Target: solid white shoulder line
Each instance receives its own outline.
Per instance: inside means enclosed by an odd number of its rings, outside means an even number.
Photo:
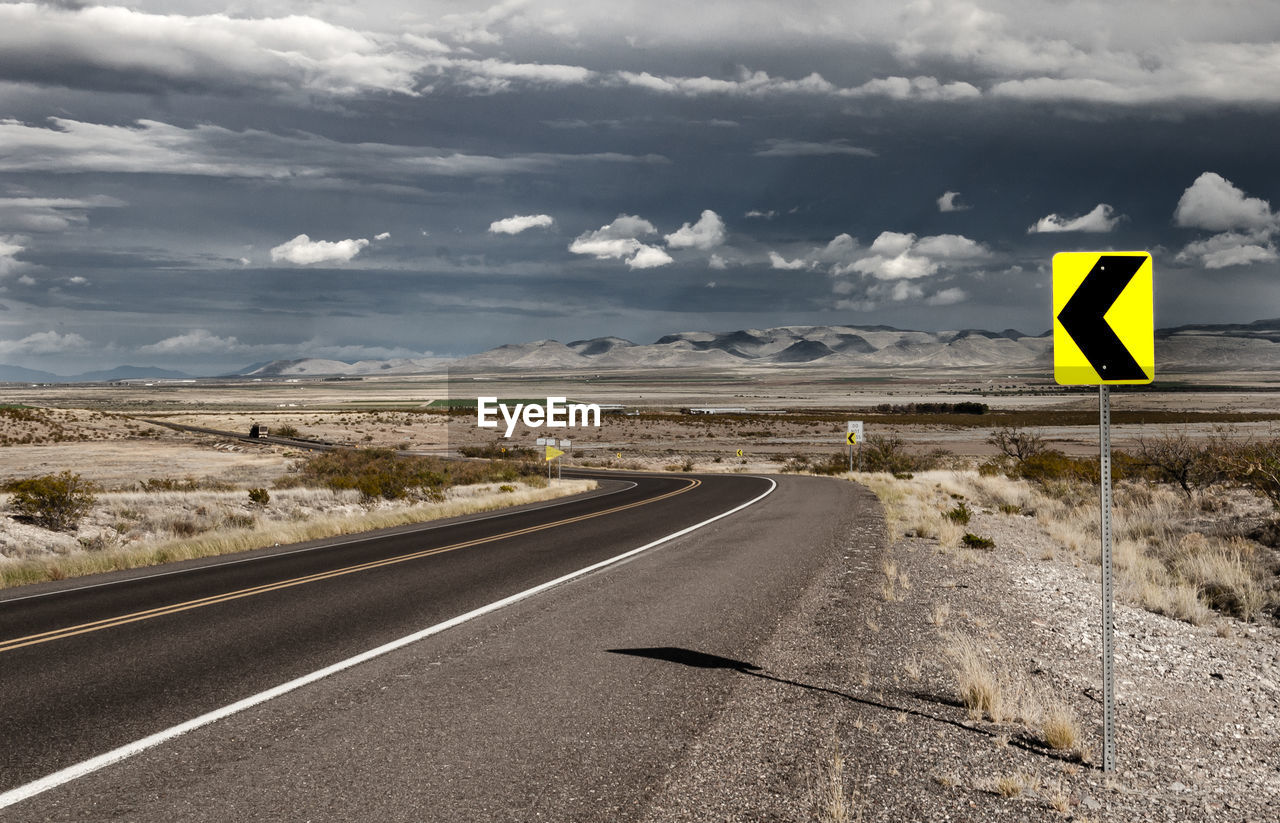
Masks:
[[[196,729],[227,717],[436,634],[626,559],[692,532],[744,509],[765,498],[776,489],[776,482],[769,478],[760,478],[771,484],[764,493],[732,509],[639,547],[494,602],[380,646],[133,742],[0,794],[0,809],[4,808],[133,756]]]

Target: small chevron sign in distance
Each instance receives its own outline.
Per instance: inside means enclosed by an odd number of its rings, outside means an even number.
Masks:
[[[1056,382],[1063,385],[1143,384],[1152,382],[1155,373],[1154,350],[1153,283],[1151,256],[1146,252],[1061,252],[1053,257],[1054,369]]]

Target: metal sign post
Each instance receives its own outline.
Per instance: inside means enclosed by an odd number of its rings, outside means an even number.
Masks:
[[[1115,769],[1114,682],[1113,566],[1112,561],[1112,484],[1110,430],[1110,386],[1099,385],[1100,432],[1100,493],[1101,529],[1102,609],[1102,652],[1104,719],[1104,741],[1103,770],[1108,774]]]
[[[1060,252],[1053,257],[1054,379],[1061,385],[1099,385],[1100,438],[1100,514],[1102,594],[1103,772],[1114,772],[1116,756],[1115,725],[1112,521],[1112,460],[1110,438],[1110,385],[1152,383],[1155,373],[1152,256],[1146,252]]]
[[[847,426],[846,441],[849,447],[849,471],[853,472],[853,455],[855,443],[858,448],[858,470],[861,471],[861,447],[863,436],[863,421],[847,421]]]

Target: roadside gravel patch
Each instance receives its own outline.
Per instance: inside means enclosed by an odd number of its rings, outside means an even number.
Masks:
[[[729,709],[693,747],[650,805],[645,821],[792,821],[833,819],[819,789],[838,745],[844,761],[842,778],[853,820],[1010,821],[1280,821],[1280,633],[1274,625],[1245,624],[1227,617],[1199,627],[1116,603],[1117,771],[1107,775],[1101,769],[1100,569],[1056,548],[1034,518],[974,507],[970,530],[994,539],[992,551],[941,550],[937,539],[910,537],[888,546],[880,514],[850,525],[850,537],[771,641],[743,672]],[[1005,704],[1000,722],[974,717],[962,703],[953,662],[957,646],[967,640],[990,670]],[[1047,746],[1041,722],[1055,704],[1077,720],[1076,742],[1062,751]],[[886,587],[888,563],[896,582]]]

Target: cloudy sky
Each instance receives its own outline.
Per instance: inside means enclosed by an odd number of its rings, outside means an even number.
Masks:
[[[502,2],[144,2],[104,6],[64,2],[0,4],[0,362],[66,373],[133,362],[210,374],[280,357],[374,358],[469,353],[507,342],[617,335],[646,343],[667,332],[818,323],[881,324],[924,329],[980,327],[1038,333],[1050,328],[1050,260],[1056,250],[1150,250],[1155,256],[1157,325],[1247,321],[1280,315],[1280,158],[1280,4],[1269,2],[934,0],[911,2]]]

